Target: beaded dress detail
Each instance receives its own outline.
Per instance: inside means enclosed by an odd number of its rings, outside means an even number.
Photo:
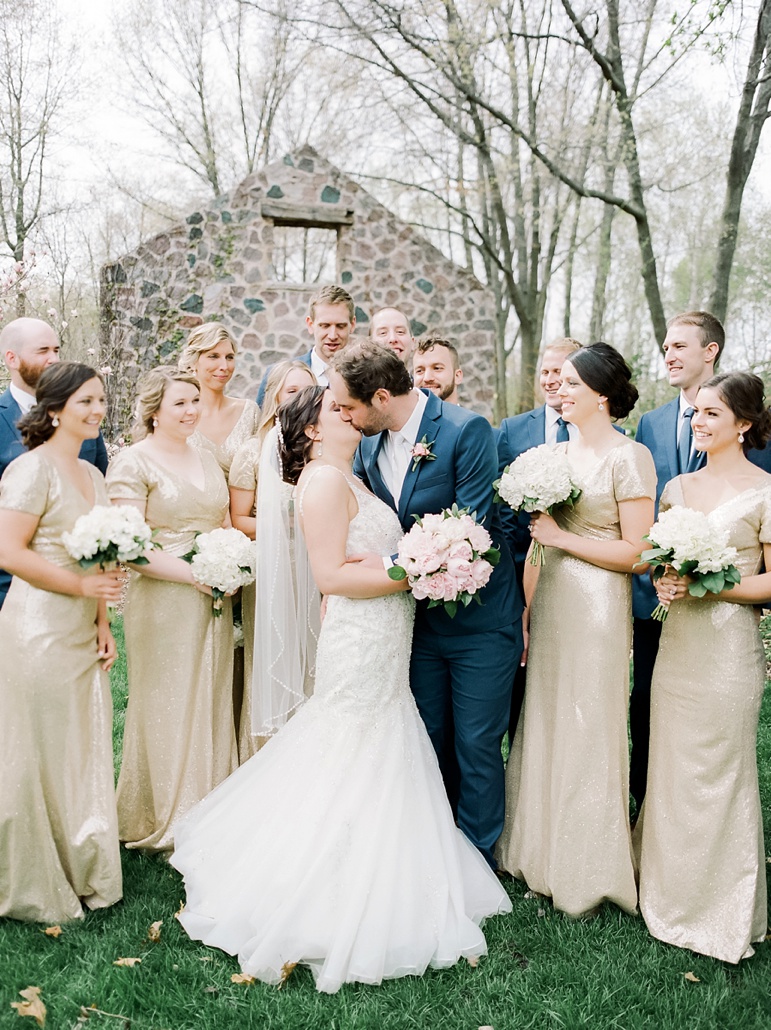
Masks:
[[[510,901],[482,857],[454,825],[436,758],[409,689],[408,678],[414,604],[408,593],[365,599],[330,596],[319,642],[315,694],[265,746],[176,825],[176,850],[170,861],[184,874],[188,903],[179,919],[190,936],[237,956],[244,971],[267,983],[280,983],[284,963],[302,962],[311,967],[319,991],[333,993],[345,982],[379,983],[384,978],[423,973],[428,966],[448,967],[460,958],[485,954],[487,945],[479,925],[484,917],[510,910]],[[402,533],[395,512],[346,475],[360,508],[350,524],[346,553],[394,553]]]

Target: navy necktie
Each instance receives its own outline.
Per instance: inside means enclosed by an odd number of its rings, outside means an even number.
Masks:
[[[691,419],[695,410],[691,407],[689,407],[684,410],[678,445],[678,449],[679,465],[681,474],[688,472],[688,468],[691,454],[692,434]]]
[[[567,423],[560,416],[556,421],[557,428],[556,443],[569,442],[569,433]]]

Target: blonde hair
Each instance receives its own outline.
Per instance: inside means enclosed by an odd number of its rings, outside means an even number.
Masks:
[[[316,385],[316,378],[308,364],[298,360],[285,360],[274,365],[269,371],[261,413],[261,421],[256,435],[262,441],[275,423],[278,406],[278,397],[290,372],[294,370],[303,371],[309,375],[311,381],[308,385]]]
[[[194,373],[199,356],[215,347],[221,343],[229,342],[235,355],[237,351],[237,345],[230,333],[222,323],[214,321],[204,323],[192,330],[178,360],[178,369],[188,373]]]
[[[154,433],[153,420],[159,409],[166,391],[175,382],[190,384],[200,391],[199,381],[191,373],[169,366],[160,366],[144,374],[138,384],[136,399],[135,423],[131,433],[134,443]]]
[[[543,349],[541,357],[549,350],[564,351],[562,352],[571,353],[580,350],[583,346],[578,340],[568,337],[557,337],[546,345]]]

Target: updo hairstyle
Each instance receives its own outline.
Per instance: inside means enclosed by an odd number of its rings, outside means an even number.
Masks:
[[[224,325],[216,321],[206,322],[192,330],[178,360],[178,368],[182,371],[189,373],[195,373],[197,362],[200,355],[214,348],[219,344],[229,342],[232,347],[234,356],[237,352],[237,346],[235,341]]]
[[[570,353],[566,358],[573,366],[583,382],[592,390],[606,397],[611,418],[624,419],[634,407],[639,396],[638,391],[631,381],[631,370],[622,355],[612,346],[603,342],[598,342]]]
[[[748,421],[752,423],[751,427],[744,431],[743,449],[745,453],[751,449],[763,450],[771,436],[771,413],[765,405],[764,384],[759,376],[746,372],[719,373],[700,385],[700,389],[708,388],[715,389],[738,421]]]
[[[308,387],[296,393],[278,408],[276,422],[278,433],[278,451],[284,481],[291,484],[296,484],[303,469],[310,459],[313,442],[305,431],[307,427],[316,425],[319,420],[323,398],[326,391],[324,387],[316,385]]]
[[[138,384],[136,400],[135,423],[132,429],[132,440],[136,442],[154,433],[153,419],[160,407],[166,391],[171,384],[179,382],[189,384],[200,390],[198,380],[192,374],[170,366],[160,366],[149,371],[142,376]]]
[[[31,451],[45,442],[56,432],[52,420],[64,407],[69,398],[88,381],[95,378],[104,383],[101,375],[92,367],[76,362],[63,361],[48,366],[41,375],[36,386],[36,403],[28,413],[17,422],[23,444]]]

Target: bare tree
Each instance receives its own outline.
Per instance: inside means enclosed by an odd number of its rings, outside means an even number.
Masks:
[[[50,193],[50,183],[48,179],[50,143],[58,128],[73,77],[77,72],[73,47],[64,46],[53,5],[47,0],[3,0],[0,4],[0,78],[2,93],[0,97],[0,226],[3,243],[17,264],[24,265],[28,244],[46,211],[46,200]],[[16,291],[16,315],[23,315],[26,308],[25,291]]]
[[[735,125],[728,168],[720,231],[713,275],[713,286],[710,301],[710,310],[724,322],[727,315],[730,281],[737,241],[742,202],[746,185],[756,157],[762,131],[771,113],[771,0],[761,0]]]

